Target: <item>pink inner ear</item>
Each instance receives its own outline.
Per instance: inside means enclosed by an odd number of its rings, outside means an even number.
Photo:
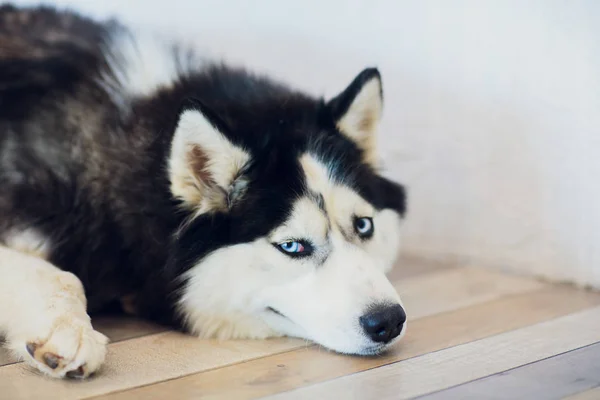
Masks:
[[[378,117],[375,112],[371,112],[369,113],[365,113],[365,115],[359,120],[357,128],[360,130],[364,132],[373,132],[375,129],[378,122]]]
[[[215,183],[207,167],[207,163],[209,162],[209,158],[204,150],[198,145],[190,145],[190,149],[187,155],[188,162],[191,170],[195,177],[202,182],[207,185],[211,185],[215,184]]]

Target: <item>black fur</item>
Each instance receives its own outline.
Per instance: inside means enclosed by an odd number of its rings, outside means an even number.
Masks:
[[[57,12],[49,8],[19,9],[5,5],[0,9],[0,193],[0,239],[12,231],[34,226],[52,242],[51,262],[63,269],[74,272],[83,282],[91,311],[97,311],[128,294],[137,295],[139,313],[161,322],[178,323],[172,305],[177,299],[178,277],[204,256],[223,246],[250,241],[267,234],[288,216],[293,199],[307,190],[297,157],[309,149],[334,166],[338,179],[350,184],[378,208],[392,208],[403,214],[405,209],[404,190],[363,164],[361,150],[335,129],[335,118],[345,111],[363,83],[378,71],[370,68],[358,76],[348,89],[330,103],[299,93],[272,81],[218,63],[181,78],[174,86],[145,97],[131,99],[126,112],[97,80],[102,72],[110,73],[104,51],[106,36],[116,23],[98,23],[72,13]],[[233,202],[229,211],[204,215],[192,221],[178,236],[174,234],[189,215],[171,195],[165,164],[179,113],[191,104],[202,108],[231,141],[250,152],[253,158],[244,173],[248,183],[242,200]]]

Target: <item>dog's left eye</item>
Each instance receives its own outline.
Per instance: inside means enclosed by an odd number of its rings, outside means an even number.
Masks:
[[[295,257],[302,256],[306,256],[310,254],[311,250],[311,246],[307,242],[301,241],[288,241],[280,243],[274,245],[282,252],[287,255]]]
[[[372,236],[374,231],[374,226],[372,218],[368,217],[362,217],[360,218],[355,218],[354,227],[359,237],[364,238],[368,238]]]

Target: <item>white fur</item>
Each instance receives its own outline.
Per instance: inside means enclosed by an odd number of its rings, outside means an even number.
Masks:
[[[399,214],[392,210],[387,209],[375,213],[373,220],[376,230],[372,239],[360,244],[370,256],[375,264],[380,267],[386,273],[390,272],[397,257],[401,246],[401,236],[400,234],[401,218]]]
[[[354,240],[355,244],[365,249],[382,269],[387,273],[391,268],[400,248],[400,216],[392,210],[384,210],[376,212],[372,206],[347,186],[334,182],[330,179],[331,173],[330,169],[334,167],[326,165],[307,152],[299,160],[307,177],[307,181],[310,191],[323,194],[328,212],[332,217],[339,229],[348,233],[352,233],[352,220],[348,216],[354,215],[372,217],[374,222],[375,232],[374,237],[365,242]]]
[[[303,336],[338,352],[353,354],[369,354],[374,345],[365,335],[359,324],[359,319],[371,304],[382,302],[401,303],[397,293],[379,266],[374,263],[369,254],[346,242],[340,233],[332,233],[330,237],[332,250],[324,265],[312,268],[301,277],[265,290],[264,301],[285,315],[306,332]],[[279,326],[277,330],[286,330],[285,326]],[[285,333],[294,335],[294,331]]]
[[[307,196],[297,200],[287,221],[268,235],[253,242],[220,249],[202,260],[187,273],[188,282],[179,305],[189,327],[201,337],[236,338],[258,338],[286,335],[310,339],[339,352],[357,354],[369,354],[385,349],[367,339],[359,324],[359,319],[372,304],[382,302],[401,303],[398,294],[384,274],[392,267],[398,251],[400,218],[398,214],[390,210],[377,211],[355,192],[347,187],[332,183],[328,178],[327,168],[309,155],[304,155],[301,162],[307,175],[309,188],[323,195],[327,213],[322,212],[315,200]],[[293,238],[309,238],[315,246],[315,255],[309,258],[293,259],[281,253],[272,245]],[[352,221],[355,215],[373,217],[375,228],[373,237],[364,243],[353,234]],[[269,308],[275,309],[286,317],[270,312]]]
[[[103,84],[113,95],[114,99],[118,104],[126,106],[129,99],[135,97],[149,95],[162,88],[167,88],[173,85],[180,77],[200,68],[202,61],[189,47],[185,47],[168,40],[162,35],[144,29],[130,30],[118,27],[109,35],[106,52],[110,71],[103,75]]]
[[[227,189],[239,171],[249,160],[249,154],[240,148],[233,145],[207,120],[201,112],[194,110],[187,110],[182,113],[174,134],[169,161],[169,170],[172,194],[184,201],[188,206],[196,208],[200,214],[206,212],[215,207],[215,195],[222,195],[222,191],[211,191],[210,184],[202,181],[191,167],[189,154],[194,146],[198,146],[209,159],[205,168],[213,183],[223,189]]]
[[[73,274],[62,271],[41,258],[50,245],[40,234],[32,230],[25,230],[21,233],[15,232],[5,239],[6,243],[15,249],[0,245],[0,300],[0,333],[4,334],[8,347],[17,356],[49,376],[60,378],[81,367],[82,378],[99,369],[105,358],[107,338],[93,329],[86,311],[86,300],[82,284]],[[58,365],[52,370],[44,360],[44,356],[57,355]],[[32,357],[27,350],[27,344],[36,346]]]
[[[327,246],[329,225],[328,219],[313,200],[308,197],[302,197],[297,200],[293,209],[291,217],[283,224],[273,231],[270,236],[271,243],[280,243],[293,238],[311,238],[315,244],[323,247]]]
[[[262,260],[262,254],[272,255],[268,253],[270,245],[262,240],[252,243],[242,244],[218,250],[207,257],[196,267],[190,270],[187,275],[189,280],[180,303],[182,314],[186,316],[188,328],[201,337],[214,337],[222,339],[235,338],[263,338],[282,335],[260,318],[260,314],[264,312],[265,305],[261,304],[256,295],[264,285],[276,285],[280,279],[269,263]]]
[[[16,230],[10,232],[4,236],[3,240],[7,247],[25,253],[37,256],[41,258],[45,258],[48,256],[51,246],[50,241],[36,230],[32,228],[24,228],[26,229]]]

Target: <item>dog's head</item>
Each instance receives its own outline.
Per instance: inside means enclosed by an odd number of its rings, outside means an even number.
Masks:
[[[181,111],[174,133],[168,165],[172,192],[189,216],[176,234],[172,244],[170,268],[176,270],[180,281],[177,306],[187,327],[202,337],[237,338],[260,338],[285,335],[307,338],[339,352],[354,354],[377,354],[404,333],[406,316],[398,294],[385,276],[397,256],[401,218],[405,210],[405,196],[403,188],[377,174],[375,140],[383,105],[381,80],[377,69],[367,69],[357,76],[347,89],[330,101],[316,100],[252,78],[247,88],[227,105],[209,107],[193,100]]]

